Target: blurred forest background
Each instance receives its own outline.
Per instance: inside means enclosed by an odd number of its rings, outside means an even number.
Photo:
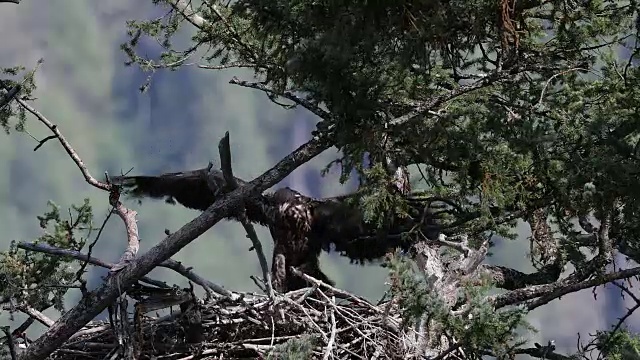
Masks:
[[[235,175],[249,180],[271,167],[275,162],[308,139],[316,121],[313,115],[301,110],[286,111],[272,104],[263,93],[227,84],[233,76],[250,80],[250,73],[206,70],[188,65],[175,72],[163,70],[152,75],[150,88],[144,94],[139,90],[150,74],[124,65],[125,59],[119,45],[126,41],[125,24],[127,20],[154,18],[163,12],[150,2],[117,0],[103,1],[49,0],[45,2],[23,1],[20,5],[2,4],[0,11],[0,67],[20,65],[33,68],[41,57],[45,61],[36,76],[37,89],[35,106],[60,128],[95,176],[108,172],[113,175],[133,168],[132,174],[153,174],[204,167],[211,160],[218,162],[217,143],[226,131],[230,131]],[[40,123],[27,121],[26,132],[2,137],[0,144],[0,209],[1,247],[6,250],[12,240],[31,240],[41,233],[36,217],[47,210],[47,201],[51,200],[65,209],[87,197],[92,200],[97,227],[107,214],[108,204],[105,194],[86,184],[75,166],[57,142],[49,142],[35,153],[36,140],[50,135]],[[572,294],[532,312],[530,322],[541,331],[533,337],[542,342],[554,339],[560,349],[575,350],[578,331],[585,335],[606,328],[625,312],[625,304],[615,287],[596,290],[597,301],[590,290]],[[258,291],[249,276],[260,273],[255,253],[247,251],[250,245],[241,225],[224,221],[173,257],[211,280],[233,290]],[[382,267],[350,265],[346,259],[323,253],[321,260],[323,269],[341,287],[375,301],[384,294],[387,271]],[[163,238],[165,229],[175,231],[198,213],[156,201],[146,201],[140,206],[131,201],[127,204],[137,211],[143,252]],[[315,197],[343,194],[353,189],[353,184],[340,185],[335,171],[323,178],[319,172],[336,155],[330,150],[299,169],[278,186],[288,186]],[[528,250],[529,225],[519,224],[520,241],[496,240],[492,261],[527,272],[532,270],[524,260]],[[113,216],[92,254],[106,261],[116,262],[125,246],[123,222]],[[156,270],[150,275],[185,287],[186,280],[167,270]],[[99,284],[106,271],[102,269],[91,269],[88,283],[91,289]],[[272,243],[266,228],[257,228],[266,251],[270,254]],[[160,52],[156,43],[144,43],[144,49],[150,57]],[[627,323],[632,326],[640,324],[637,312]],[[560,312],[567,321],[560,323],[555,320]],[[185,44],[190,34],[183,33]],[[78,294],[67,303],[74,304]],[[46,312],[54,319],[58,315]]]

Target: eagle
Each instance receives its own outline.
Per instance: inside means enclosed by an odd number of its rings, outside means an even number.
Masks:
[[[292,266],[312,277],[331,285],[335,285],[319,267],[319,256],[323,250],[328,252],[332,250],[350,258],[354,262],[362,263],[382,258],[392,249],[401,245],[401,235],[391,240],[362,236],[367,233],[361,212],[355,207],[348,204],[347,196],[319,199],[306,196],[285,186],[273,192],[265,192],[245,200],[245,214],[250,221],[268,227],[274,242],[274,248],[271,268],[274,289],[279,292],[286,292],[303,288],[308,286],[307,282],[290,271]],[[178,203],[187,208],[203,211],[213,204],[217,197],[216,189],[223,190],[225,182],[221,171],[204,168],[198,170],[168,173],[155,176],[121,176],[110,178],[111,183],[121,187],[130,197],[163,199],[170,204]],[[239,221],[238,214],[233,214],[227,219]],[[238,185],[247,184],[242,179],[236,178]]]

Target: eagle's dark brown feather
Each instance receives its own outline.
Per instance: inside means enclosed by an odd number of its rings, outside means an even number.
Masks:
[[[338,253],[360,263],[381,259],[392,249],[398,247],[406,248],[401,236],[389,236],[381,237],[371,236],[364,223],[361,211],[347,202],[349,196],[345,196],[326,199],[315,199],[307,197],[289,188],[282,188],[273,193],[268,193],[245,201],[247,216],[250,221],[259,223],[268,227],[274,241],[274,250],[272,268],[275,288],[280,291],[290,291],[308,286],[305,281],[291,273],[290,267],[296,267],[304,273],[329,284],[334,284],[319,268],[319,255],[322,250],[329,251],[333,248]],[[131,196],[138,198],[145,197],[162,198],[171,203],[177,202],[188,208],[204,211],[215,202],[216,196],[207,183],[208,169],[164,174],[159,176],[124,176],[111,179],[113,183],[126,189]],[[246,184],[241,179],[237,179],[239,184]]]
[[[273,266],[274,288],[281,292],[299,289],[307,286],[306,282],[290,272],[290,267],[295,267],[304,273],[329,284],[334,284],[319,268],[319,257],[321,250],[321,244],[313,239],[311,235],[313,220],[312,208],[309,200],[299,193],[289,188],[283,188],[276,191],[273,197],[277,206],[276,224],[269,228],[274,241]]]
[[[190,209],[204,211],[215,202],[216,196],[207,181],[210,171],[206,168],[190,171],[167,173],[157,176],[117,176],[110,179],[113,184],[123,187],[131,197],[140,199],[145,197],[157,199],[163,199],[168,203],[173,204],[178,203]],[[259,196],[245,203],[248,218],[267,227],[271,219],[265,209],[272,206],[268,197]],[[218,173],[216,181],[223,181],[221,172],[213,170]],[[246,184],[243,179],[235,178],[239,185]]]

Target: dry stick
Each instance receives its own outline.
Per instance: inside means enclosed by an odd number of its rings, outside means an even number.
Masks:
[[[55,322],[41,312],[34,308],[30,306],[26,305],[19,305],[17,308],[22,312],[28,315],[39,322],[48,327],[51,327],[54,323]]]
[[[246,212],[244,206],[243,207],[240,214],[239,219],[252,243],[258,257],[266,287],[267,293],[272,300],[275,296],[272,285],[271,273],[269,271],[268,266],[261,243],[253,226],[246,216]],[[231,157],[231,153],[229,135],[228,130],[220,141],[218,146],[221,163],[221,167],[226,184],[232,190],[236,189],[239,186],[233,174]]]
[[[63,249],[51,246],[51,245],[41,243],[19,242],[16,247],[26,250],[60,256],[67,256],[82,261],[84,261],[90,264],[108,269],[112,268],[117,264],[110,263],[94,257],[87,255],[75,250]],[[141,280],[152,285],[160,287],[167,288],[168,286],[163,282],[146,277],[141,277]]]
[[[139,240],[137,222],[136,218],[137,212],[123,206],[121,202],[116,198],[110,196],[110,201],[114,207],[115,211],[125,224],[127,235],[128,246],[120,258],[118,263],[113,266],[109,271],[112,274],[118,272],[129,264],[136,256],[139,250]]]
[[[301,277],[312,284],[316,284],[329,290],[335,294],[346,298],[356,303],[364,306],[378,313],[383,313],[383,311],[366,300],[348,292],[337,288],[325,283],[306,274],[302,272],[298,269],[294,267],[291,267],[292,272],[297,276]]]
[[[335,342],[336,332],[335,306],[335,295],[331,299],[333,307],[330,308],[331,329],[331,333],[326,348],[323,358],[323,360],[328,360],[332,354],[333,348]]]

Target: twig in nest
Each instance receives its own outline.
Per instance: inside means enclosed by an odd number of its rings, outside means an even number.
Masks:
[[[295,267],[291,267],[291,271],[297,276],[301,277],[312,284],[316,284],[320,287],[323,287],[329,290],[333,293],[342,297],[350,300],[354,302],[367,307],[379,313],[383,311],[366,300],[348,292],[337,288],[325,283],[310,276],[302,272]]]
[[[243,203],[239,216],[240,221],[253,245],[253,249],[255,249],[262,271],[267,293],[272,300],[275,296],[272,285],[271,273],[269,272],[268,265],[261,243],[253,226],[246,216],[246,212]],[[221,169],[227,186],[230,190],[234,190],[239,186],[233,174],[229,136],[228,130],[220,141],[218,146],[221,163]]]
[[[329,358],[332,354],[333,347],[335,342],[336,334],[336,329],[335,308],[331,307],[329,311],[330,311],[331,326],[331,332],[323,358],[323,360],[328,360]],[[334,295],[331,299],[331,303],[335,306],[335,297]]]

